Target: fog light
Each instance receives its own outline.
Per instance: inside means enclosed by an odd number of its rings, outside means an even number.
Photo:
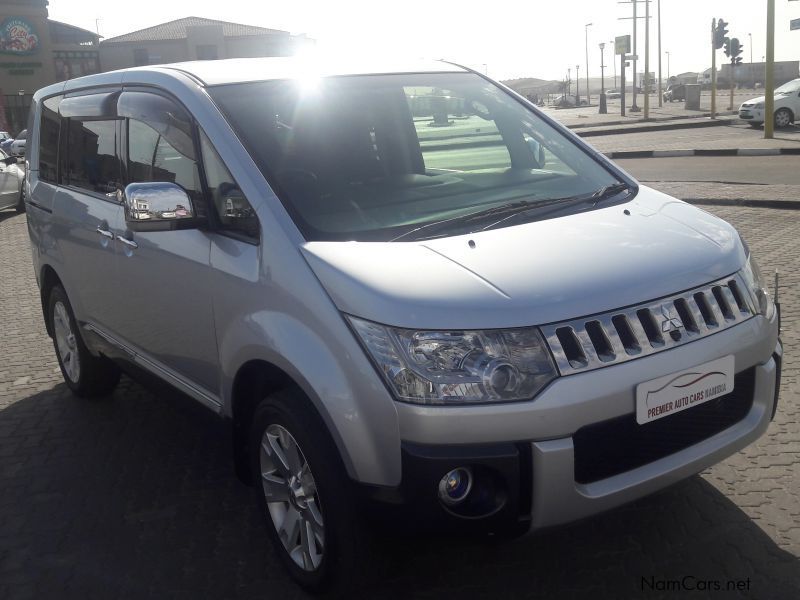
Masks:
[[[469,494],[472,488],[473,480],[472,474],[470,468],[460,467],[449,472],[442,478],[439,484],[439,497],[446,505],[454,505],[463,501]]]

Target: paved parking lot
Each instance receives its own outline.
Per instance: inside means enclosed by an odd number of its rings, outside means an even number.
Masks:
[[[73,398],[61,381],[50,342],[44,331],[29,254],[25,216],[0,212],[0,444],[0,599],[285,598],[301,597],[270,553],[247,489],[230,472],[228,441],[212,416],[172,393],[147,390],[126,378],[108,401],[86,402]],[[411,540],[387,544],[390,569],[365,596],[384,598],[579,598],[604,599],[676,597],[676,580],[699,590],[688,597],[781,599],[800,598],[800,358],[800,275],[800,224],[795,211],[713,206],[710,210],[733,222],[747,239],[766,271],[781,269],[786,352],[781,407],[767,434],[756,444],[702,474],[660,494],[583,523],[502,544],[454,539]],[[730,579],[739,592],[724,592]]]

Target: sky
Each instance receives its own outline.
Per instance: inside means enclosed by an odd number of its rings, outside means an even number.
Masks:
[[[402,0],[398,2],[350,0],[292,0],[285,2],[259,2],[252,0],[227,0],[220,2],[181,0],[138,0],[134,3],[110,0],[49,0],[49,17],[111,37],[186,16],[205,17],[303,33],[317,40],[317,52],[329,54],[442,58],[483,70],[496,80],[527,76],[562,80],[568,69],[580,64],[582,78],[585,73],[586,55],[585,24],[592,23],[588,30],[589,68],[591,76],[600,76],[600,42],[607,42],[605,51],[606,75],[611,76],[612,38],[632,33],[632,20],[618,20],[632,15],[632,5],[611,0],[461,0],[457,2],[437,2],[433,0]],[[668,50],[670,75],[710,68],[710,30],[712,17],[721,17],[730,23],[730,37],[738,37],[744,45],[744,62],[750,62],[750,37],[752,33],[753,61],[760,61],[766,53],[766,0],[661,0],[662,26],[662,71],[666,78]],[[800,30],[789,31],[789,19],[800,18],[800,1],[776,0],[776,60],[800,60]],[[651,72],[657,72],[657,0],[651,0]],[[644,19],[639,19],[638,72],[644,71]],[[641,1],[637,9],[642,16],[646,7]],[[726,59],[720,50],[717,65]]]

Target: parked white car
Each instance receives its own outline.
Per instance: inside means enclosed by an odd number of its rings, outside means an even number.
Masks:
[[[800,77],[779,87],[775,90],[774,103],[774,121],[776,128],[786,127],[795,122],[800,112]],[[764,123],[765,103],[765,97],[763,96],[745,102],[740,106],[739,117],[747,122],[751,127],[759,127]]]
[[[26,130],[21,131],[15,139],[11,144],[8,150],[9,154],[13,156],[23,156],[25,153],[27,132],[27,128]]]
[[[9,156],[6,152],[0,150],[0,210],[11,208],[15,208],[18,212],[23,212],[25,208],[22,188],[22,184],[24,179],[24,171],[17,163],[16,157]]]

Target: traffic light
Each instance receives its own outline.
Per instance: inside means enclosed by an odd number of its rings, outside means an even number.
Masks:
[[[716,28],[714,32],[714,46],[716,50],[722,48],[727,38],[728,30],[728,23],[720,18],[717,22]]]
[[[731,39],[729,38],[725,38],[724,41],[724,53],[726,56],[731,57],[732,46]]]
[[[731,64],[733,65],[742,64],[742,59],[741,55],[743,52],[743,46],[737,38],[732,38],[729,45],[730,53],[726,49],[726,53],[731,59]],[[727,39],[726,44],[727,46]]]

